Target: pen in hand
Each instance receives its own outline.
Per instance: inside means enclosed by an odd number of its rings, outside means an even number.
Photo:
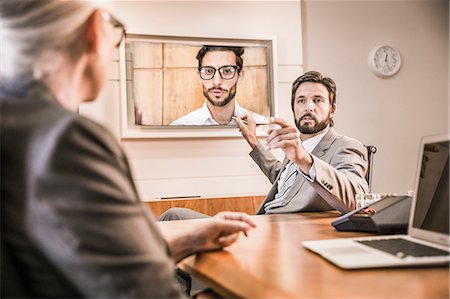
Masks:
[[[233,116],[232,115],[232,119],[237,120],[238,118],[239,117]],[[248,125],[246,124],[248,124],[247,121],[243,120],[242,120],[244,124]]]

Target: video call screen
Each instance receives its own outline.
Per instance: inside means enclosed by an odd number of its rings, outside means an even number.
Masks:
[[[242,60],[243,64],[238,74],[232,78],[224,79],[220,87],[228,100],[222,102],[236,101],[241,107],[258,115],[257,124],[267,124],[270,117],[274,112],[273,46],[270,40],[252,40],[201,38],[189,38],[173,36],[136,35],[127,34],[125,40],[126,80],[126,95],[129,123],[136,126],[153,126],[166,127],[180,126],[179,119],[198,109],[202,108],[205,103],[209,88],[213,88],[212,79],[206,80],[200,77],[199,62],[196,57],[200,49],[206,45],[236,47],[243,48]],[[220,61],[212,62],[219,69],[224,63],[236,67],[236,60],[222,62],[223,58],[217,57]],[[230,69],[222,69],[221,74],[225,76],[229,75]]]

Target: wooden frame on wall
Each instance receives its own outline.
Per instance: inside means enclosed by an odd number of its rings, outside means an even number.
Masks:
[[[244,83],[237,88],[236,99],[243,107],[267,117],[276,115],[276,106],[277,84],[276,40],[274,36],[256,38],[167,36],[127,33],[125,39],[121,44],[119,54],[121,89],[121,138],[173,138],[206,137],[228,137],[241,136],[237,128],[232,126],[170,126],[171,121],[201,106],[204,100],[201,84],[198,77],[196,54],[203,45],[213,45],[236,46],[244,47],[244,67],[245,72]],[[258,126],[257,135],[265,135],[265,126]]]

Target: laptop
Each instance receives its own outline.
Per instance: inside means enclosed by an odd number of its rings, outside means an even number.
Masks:
[[[386,267],[446,265],[450,262],[449,248],[449,134],[444,134],[424,137],[421,141],[415,188],[415,195],[412,202],[407,235],[380,235],[376,236],[306,241],[302,242],[303,246],[328,260],[341,268],[348,269],[354,269]]]

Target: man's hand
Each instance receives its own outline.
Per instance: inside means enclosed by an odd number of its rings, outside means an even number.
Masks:
[[[203,223],[195,230],[192,241],[195,253],[219,249],[230,245],[237,241],[240,232],[243,232],[245,236],[250,229],[256,227],[255,223],[251,219],[247,214],[235,212],[221,212],[210,219],[209,218],[207,223]]]
[[[313,162],[312,158],[307,151],[303,148],[300,137],[300,133],[297,128],[293,125],[288,124],[284,119],[280,118],[274,118],[270,118],[271,124],[275,124],[280,126],[280,128],[274,129],[269,129],[268,132],[269,135],[266,140],[267,146],[265,147],[269,150],[280,148],[284,151],[289,160],[293,162],[298,165],[300,169],[303,173],[308,174]]]
[[[254,119],[251,114],[252,113],[247,113],[236,118],[236,121],[240,131],[243,136],[247,141],[253,150],[259,143],[259,142],[256,136],[256,123]]]

